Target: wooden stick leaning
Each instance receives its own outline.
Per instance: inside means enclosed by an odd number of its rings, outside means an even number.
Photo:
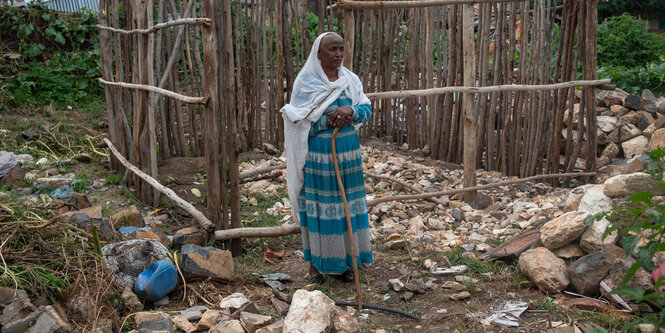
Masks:
[[[180,25],[204,25],[209,26],[212,21],[210,18],[183,18],[167,22],[156,24],[151,27],[147,29],[137,29],[129,30],[119,29],[99,24],[95,26],[100,29],[122,34],[128,35],[135,34],[147,34],[152,33],[160,29],[162,29]]]
[[[356,257],[355,244],[352,225],[351,223],[349,207],[340,173],[336,150],[336,137],[340,127],[336,127],[333,132],[331,137],[332,153],[336,177],[341,197],[342,197],[343,201],[348,231],[352,259],[355,284],[358,296],[358,310],[362,311],[362,296],[360,288],[359,277]]]
[[[197,220],[203,229],[208,232],[214,231],[214,227],[213,223],[192,205],[180,197],[172,190],[162,185],[155,179],[148,175],[126,160],[119,152],[111,142],[111,141],[106,138],[103,139],[113,154],[127,169],[131,171],[161,193],[165,195],[177,205],[190,214],[193,218]]]
[[[518,91],[533,91],[552,90],[580,86],[597,86],[605,88],[611,88],[605,86],[612,81],[609,79],[602,79],[600,80],[582,80],[565,82],[552,84],[538,85],[522,85],[512,84],[492,86],[475,87],[469,86],[454,86],[438,88],[434,88],[415,90],[391,91],[367,93],[367,96],[370,100],[381,99],[416,97],[421,97],[444,94],[451,93],[484,93],[495,92]]]
[[[142,90],[156,93],[173,98],[180,101],[187,103],[196,104],[200,104],[205,105],[210,97],[192,97],[183,95],[161,88],[154,86],[139,84],[120,82],[114,82],[105,80],[101,78],[97,78],[102,84],[117,86],[125,88]]]
[[[501,182],[465,188],[429,193],[411,195],[389,196],[373,200],[368,202],[368,208],[382,202],[391,201],[401,201],[423,199],[473,191],[489,189],[490,188],[516,184],[534,180],[551,178],[570,177],[584,177],[595,176],[596,172],[585,172],[583,173],[572,173],[554,174],[538,175],[525,178],[503,181]],[[282,236],[292,234],[296,234],[301,232],[300,226],[293,224],[285,224],[277,227],[264,227],[258,228],[254,227],[242,228],[238,228],[227,230],[219,230],[215,231],[215,240],[224,240],[236,238],[245,238],[268,237]]]

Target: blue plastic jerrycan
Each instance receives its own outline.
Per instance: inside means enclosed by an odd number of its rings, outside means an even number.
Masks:
[[[139,274],[135,281],[135,292],[139,298],[149,302],[153,302],[161,299],[175,289],[178,280],[177,269],[170,261],[160,260],[151,264],[146,270]]]

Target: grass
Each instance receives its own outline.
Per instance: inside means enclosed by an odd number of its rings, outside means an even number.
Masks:
[[[112,172],[106,176],[106,180],[108,185],[118,185],[122,182],[123,176],[122,174],[114,172]]]
[[[493,261],[483,262],[476,259],[465,257],[462,253],[461,249],[458,247],[452,251],[444,253],[451,265],[465,265],[469,267],[469,272],[477,274],[484,273],[488,273],[488,272],[497,274],[503,270],[506,265],[499,261]]]

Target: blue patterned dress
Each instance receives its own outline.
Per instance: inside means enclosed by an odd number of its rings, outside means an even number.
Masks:
[[[327,127],[327,115],[341,106],[351,106],[352,102],[344,93],[326,109],[321,117],[312,127],[308,141],[308,152],[304,169],[304,184],[298,198],[299,213],[305,261],[311,261],[314,267],[321,273],[341,274],[353,266],[343,201],[338,188],[332,156],[331,138],[334,127]],[[361,154],[357,130],[351,125],[369,121],[371,114],[371,104],[353,106],[353,120],[351,124],[339,130],[336,141],[337,157],[340,162],[340,173],[348,201],[355,244],[357,266],[372,262],[367,206]]]

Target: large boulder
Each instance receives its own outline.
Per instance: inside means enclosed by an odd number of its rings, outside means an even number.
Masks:
[[[619,143],[629,140],[633,138],[641,135],[642,133],[638,127],[632,124],[629,123],[621,125],[616,129],[611,132],[607,137],[610,142]]]
[[[609,288],[613,290],[621,286],[626,273],[636,261],[633,257],[624,257],[614,261],[608,274],[602,281],[606,283]],[[635,274],[627,283],[627,285],[641,288],[647,290],[653,288],[653,284],[651,275],[644,267],[640,267]],[[606,295],[607,293],[601,290],[601,294]]]
[[[640,110],[645,104],[645,103],[644,99],[639,96],[631,94],[630,94],[624,98],[623,102],[623,106],[630,109],[635,110]]]
[[[570,191],[568,195],[565,200],[563,211],[566,212],[577,211],[582,198],[586,192],[587,188],[594,185],[588,184],[577,187]]]
[[[180,267],[186,278],[211,278],[217,280],[232,280],[234,268],[231,252],[211,247],[203,247],[191,244],[182,245],[182,257]]]
[[[602,236],[605,230],[612,225],[607,219],[603,219],[596,221],[592,227],[586,229],[581,238],[580,242],[580,246],[585,252],[589,253],[602,248],[603,244],[614,244],[617,238],[618,232],[615,231],[603,240]],[[582,199],[578,208],[579,212],[585,212],[593,215],[604,212],[610,212],[613,206],[612,200],[603,193],[603,185],[594,185],[589,187]]]
[[[302,289],[296,291],[293,296],[289,311],[284,322],[284,331],[296,333],[314,333],[329,332],[333,323],[333,319],[335,314],[335,305],[334,301],[320,291],[316,290],[311,292]]]
[[[520,255],[518,266],[523,273],[529,276],[534,283],[542,290],[546,292],[553,293],[559,292],[563,290],[568,286],[569,282],[566,266],[563,260],[555,256],[551,251],[544,247],[537,248],[528,250]]]
[[[617,118],[616,117],[608,116],[598,116],[597,119],[597,124],[599,129],[606,133],[609,133],[616,129]]]
[[[578,293],[588,296],[595,296],[599,291],[599,286],[602,279],[606,276],[612,266],[606,259],[602,251],[599,250],[586,255],[580,258],[571,265],[568,269],[568,275],[571,283]]]
[[[104,257],[106,265],[114,275],[114,280],[116,284],[121,290],[125,287],[133,289],[136,277],[141,273],[155,261],[160,260],[169,260],[169,250],[163,245],[157,241],[141,239],[131,240],[114,243],[102,247],[102,253]]]
[[[207,234],[197,229],[198,228],[188,227],[190,228],[179,229],[175,234],[173,240],[173,246],[175,250],[181,250],[182,246],[188,244],[192,244],[201,246],[204,245],[207,239]]]
[[[552,250],[563,246],[574,241],[579,238],[587,227],[585,220],[588,217],[592,215],[584,212],[573,211],[564,214],[551,220],[543,225],[540,230],[541,234],[540,239],[544,246]]]
[[[636,173],[614,176],[607,179],[604,184],[605,186],[603,191],[606,196],[611,197],[623,196],[634,193],[644,191],[649,191],[655,195],[661,195],[665,194],[665,189],[658,187],[658,182],[648,174],[640,172],[636,172]]]
[[[653,132],[649,141],[648,150],[653,150],[659,147],[665,147],[665,128],[660,128],[658,129],[657,129]]]

